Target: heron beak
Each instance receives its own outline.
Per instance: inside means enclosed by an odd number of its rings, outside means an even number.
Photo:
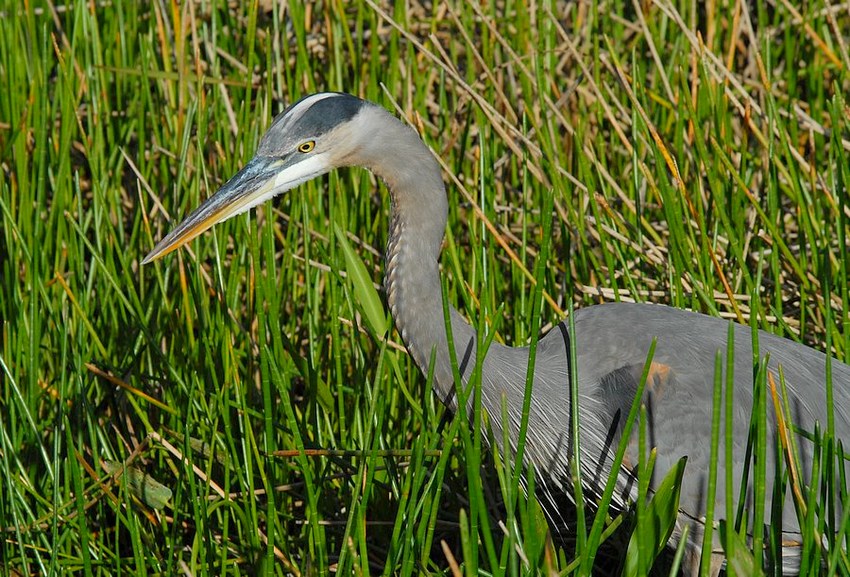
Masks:
[[[303,180],[303,171],[298,169],[298,164],[287,166],[283,159],[255,156],[251,161],[166,236],[146,255],[141,264],[147,264],[164,256],[189,242],[214,225],[251,208],[280,193],[290,189]],[[299,174],[287,174],[293,172]]]

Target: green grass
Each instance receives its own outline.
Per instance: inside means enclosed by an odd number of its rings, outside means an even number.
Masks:
[[[753,3],[745,15],[733,3],[656,2],[397,4],[381,15],[370,2],[277,5],[240,3],[1,3],[0,38],[0,568],[11,574],[412,574],[562,574],[617,567],[594,542],[571,526],[567,542],[548,543],[540,504],[517,489],[511,459],[482,450],[486,433],[445,412],[394,333],[387,344],[374,337],[376,318],[348,276],[341,229],[372,281],[380,282],[390,200],[367,171],[341,170],[219,227],[163,262],[141,268],[138,263],[157,240],[248,160],[274,114],[305,93],[326,89],[351,92],[400,111],[444,161],[452,209],[442,261],[448,299],[478,325],[496,328],[496,340],[527,344],[539,309],[542,328],[559,321],[566,310],[617,299],[661,302],[736,319],[833,352],[839,361],[850,357],[849,290],[850,89],[850,14],[836,3]],[[157,509],[158,490],[117,466],[123,462],[171,490],[166,506]],[[833,571],[848,574],[846,516],[842,543],[828,560]],[[818,573],[816,537],[809,532],[808,568]],[[810,505],[823,498],[815,487],[806,495]]]

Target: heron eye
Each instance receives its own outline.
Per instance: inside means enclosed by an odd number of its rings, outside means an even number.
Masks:
[[[315,145],[315,141],[307,141],[303,143],[298,146],[298,151],[302,153],[309,153],[314,149]]]

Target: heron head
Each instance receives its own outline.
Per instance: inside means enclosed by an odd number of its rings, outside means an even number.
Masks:
[[[293,104],[276,117],[269,129],[262,138],[256,154],[245,166],[158,243],[143,260],[142,265],[153,261],[184,245],[214,225],[251,208],[337,167],[349,164],[358,144],[361,135],[352,125],[360,112],[368,103],[351,95],[339,93],[319,93],[308,96]]]

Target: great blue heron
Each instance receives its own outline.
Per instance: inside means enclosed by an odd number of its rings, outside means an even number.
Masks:
[[[727,321],[665,306],[645,304],[604,304],[576,310],[573,337],[563,322],[539,340],[534,371],[525,461],[551,486],[568,490],[570,394],[569,338],[574,339],[579,387],[581,466],[588,491],[598,493],[609,472],[621,419],[629,412],[653,338],[658,339],[647,387],[650,441],[657,449],[656,470],[665,472],[683,456],[689,456],[682,483],[677,538],[685,525],[691,525],[691,535],[701,535],[709,460],[712,397],[716,353],[727,351]],[[456,397],[443,310],[438,261],[447,220],[447,198],[439,164],[415,132],[381,107],[347,94],[321,93],[305,97],[276,117],[251,161],[170,233],[142,261],[146,264],[185,244],[211,226],[335,168],[354,165],[367,168],[385,181],[392,201],[385,279],[386,297],[396,325],[410,354],[425,375],[433,368],[436,390],[451,407]],[[795,425],[808,432],[827,423],[825,354],[802,345],[761,331],[758,335],[761,356],[768,355],[771,372],[782,368]],[[501,398],[506,396],[512,445],[517,441],[529,350],[493,344],[482,361],[481,403],[492,417],[501,415]],[[734,326],[734,478],[741,481],[753,398],[753,361],[751,328]],[[835,436],[850,444],[850,365],[832,361]],[[449,319],[461,375],[465,383],[475,365],[477,331],[452,307]],[[789,490],[782,515],[784,568],[794,571],[800,529]],[[771,496],[776,444],[774,410],[769,410],[767,437],[767,495]],[[635,491],[631,469],[627,464],[619,473],[617,504],[625,506]],[[804,471],[811,469],[813,449],[811,442],[798,435]],[[624,462],[633,466],[639,458],[636,443],[631,443]],[[717,492],[716,511],[725,511],[725,489]],[[492,418],[495,439],[502,440],[501,418]],[[698,562],[697,542],[688,544]],[[844,471],[850,479],[850,465],[844,461]],[[720,459],[720,479],[724,474],[724,462]]]

